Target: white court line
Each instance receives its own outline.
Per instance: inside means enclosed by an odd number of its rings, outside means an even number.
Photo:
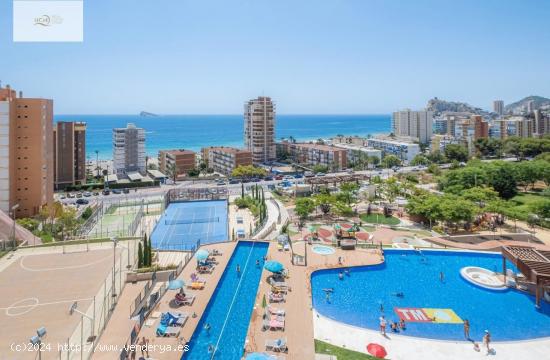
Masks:
[[[166,220],[168,219],[167,215],[164,220],[165,222],[163,225],[167,228],[158,246],[159,250],[163,248],[166,242],[167,237],[171,237],[176,228],[176,226],[174,225],[170,225],[166,224]],[[174,215],[178,213],[179,208],[175,208],[174,211]],[[171,217],[172,220],[175,217]]]
[[[60,304],[64,303],[68,303],[84,301],[93,300],[93,298],[80,298],[82,299],[77,299],[61,300],[49,302],[40,303],[31,305],[32,304],[26,305],[21,305],[4,307],[0,307],[0,310],[7,310],[12,309],[25,308],[33,306],[35,307],[38,306],[46,306]],[[17,301],[14,304],[24,301],[22,300],[38,299],[36,298],[28,298]]]
[[[66,270],[82,268],[98,264],[107,260],[108,259],[110,259],[111,255],[109,255],[104,258],[99,259],[99,260],[84,264],[75,265],[59,267],[55,268],[47,268],[33,269],[26,266],[23,262],[26,257],[26,256],[21,257],[20,260],[19,264],[22,269],[31,272],[52,271],[62,270]]]

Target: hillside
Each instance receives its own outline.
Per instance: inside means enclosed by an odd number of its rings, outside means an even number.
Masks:
[[[429,100],[426,108],[433,111],[437,114],[443,112],[466,112],[483,115],[487,114],[487,112],[480,108],[474,107],[466,103],[460,102],[447,101],[439,99],[436,97]]]
[[[538,96],[530,96],[523,98],[523,99],[510,104],[506,105],[504,109],[506,113],[508,112],[521,111],[526,106],[529,101],[534,101],[535,104],[535,108],[539,108],[542,106],[550,105],[550,99],[544,97]]]

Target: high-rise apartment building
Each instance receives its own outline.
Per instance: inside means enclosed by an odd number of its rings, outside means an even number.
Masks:
[[[541,137],[545,135],[550,134],[550,116],[544,113],[539,109],[538,109],[534,111],[534,113],[533,136],[537,137]]]
[[[85,147],[86,127],[86,123],[80,122],[57,122],[53,129],[53,150],[54,156],[53,160],[54,184],[56,189],[62,189],[69,185],[82,184],[86,182],[86,151]]]
[[[36,215],[42,206],[51,204],[53,200],[53,142],[52,138],[53,100],[36,98],[24,98],[21,92],[16,97],[16,92],[7,85],[5,89],[0,86],[0,209],[7,213],[15,209],[15,217],[27,217]]]
[[[188,172],[196,167],[196,153],[190,150],[180,149],[176,150],[160,150],[158,154],[159,165],[159,169],[162,173],[173,176],[172,171],[175,170],[176,172],[176,176],[183,175],[187,174]]]
[[[474,132],[474,140],[476,140],[482,138],[488,138],[489,136],[489,126],[488,122],[484,121],[482,116],[480,115],[473,115],[471,119],[472,124],[473,122]]]
[[[252,165],[252,154],[250,150],[222,146],[220,147],[207,147],[202,149],[202,159],[207,163],[208,167],[215,171],[229,176],[235,168],[239,166],[243,166]]]
[[[407,109],[403,111],[394,112],[392,119],[392,127],[393,131],[396,136],[405,136],[415,138],[421,143],[428,143],[430,140],[432,135],[433,117],[433,111],[412,111]]]
[[[526,105],[526,109],[527,113],[531,113],[535,111],[536,110],[535,105],[535,101],[533,100],[529,100]]]
[[[504,114],[504,101],[502,100],[496,100],[494,101],[493,102],[493,112],[501,116]]]
[[[142,128],[137,128],[134,124],[128,123],[126,128],[113,128],[113,165],[116,175],[123,175],[132,172],[139,172],[144,175],[146,170],[145,159],[145,130]]]
[[[252,159],[255,164],[271,162],[276,159],[275,130],[275,106],[270,97],[261,97],[249,101],[245,104],[244,115],[244,143],[246,148],[252,152]]]

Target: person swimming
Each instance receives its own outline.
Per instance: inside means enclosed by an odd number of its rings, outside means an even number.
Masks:
[[[405,330],[406,328],[406,324],[404,319],[400,319],[399,326],[402,330]]]
[[[236,267],[237,274],[241,275],[240,274],[241,270],[240,267],[240,266],[238,263]]]
[[[326,292],[332,292],[335,290],[332,288],[323,288],[323,291]]]
[[[345,270],[344,268],[344,272],[346,276],[350,276],[350,270],[346,268]]]
[[[390,327],[392,332],[399,332],[399,328],[397,323],[392,321]]]
[[[214,351],[214,346],[211,344],[209,344],[208,349],[208,353],[213,353]]]
[[[395,292],[397,293],[392,293],[392,295],[393,295],[400,298],[404,298],[404,293],[402,292]]]
[[[343,272],[340,272],[338,276],[340,280],[343,280]]]
[[[259,268],[260,266],[260,262],[258,258],[256,261],[256,267]]]
[[[212,326],[208,323],[207,322],[204,326],[204,330],[209,334],[211,327]]]

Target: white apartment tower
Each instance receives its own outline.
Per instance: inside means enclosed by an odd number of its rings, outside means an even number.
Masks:
[[[392,127],[393,131],[396,136],[405,136],[415,138],[421,143],[428,143],[432,136],[433,115],[433,111],[412,111],[408,109],[403,111],[394,112],[392,119]]]
[[[504,114],[504,101],[502,100],[494,100],[493,103],[493,112],[501,116]]]
[[[275,106],[270,97],[261,96],[256,99],[249,100],[245,105],[244,112],[244,142],[245,146],[252,154],[252,160],[254,164],[266,163],[276,159],[275,132]]]
[[[142,128],[137,128],[133,123],[128,123],[126,128],[113,128],[113,152],[114,170],[117,175],[122,175],[131,172],[135,172],[137,171],[143,174],[145,173],[145,130]]]

